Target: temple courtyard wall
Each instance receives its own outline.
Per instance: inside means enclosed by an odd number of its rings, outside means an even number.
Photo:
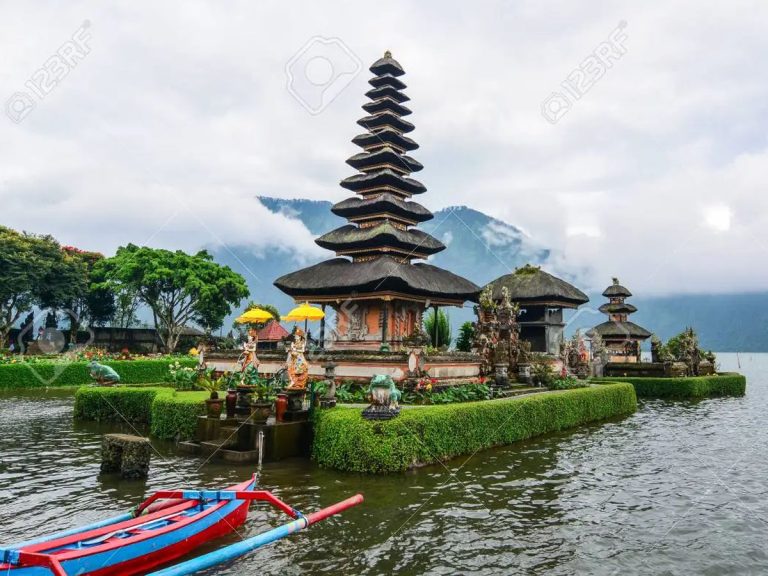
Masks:
[[[368,382],[376,374],[390,375],[396,382],[406,379],[409,373],[408,356],[404,353],[374,353],[362,351],[319,350],[314,352],[307,352],[306,357],[309,364],[310,379],[323,379],[325,375],[325,365],[329,363],[335,364],[335,377],[337,381],[352,380]],[[480,357],[470,353],[451,353],[449,354],[424,356],[423,369],[428,377],[440,380],[471,380],[480,376]],[[285,353],[259,353],[259,374],[272,375],[285,367],[286,357]],[[207,356],[207,365],[222,371],[234,371],[239,369],[237,364],[238,354],[218,354]]]

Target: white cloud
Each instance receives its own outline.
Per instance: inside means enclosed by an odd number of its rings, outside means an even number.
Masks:
[[[704,223],[713,230],[720,232],[727,232],[731,227],[732,214],[730,208],[725,205],[719,204],[705,207],[703,211],[704,213]]]
[[[732,4],[701,9],[695,0],[613,3],[596,12],[562,1],[454,5],[449,11],[437,2],[391,2],[378,8],[374,19],[367,5],[332,2],[218,4],[198,0],[174,3],[5,3],[0,28],[0,98],[25,89],[24,84],[86,18],[92,22],[91,53],[18,125],[0,116],[0,224],[54,234],[66,243],[109,252],[127,241],[190,249],[209,244],[246,245],[257,253],[276,247],[295,255],[320,253],[308,231],[285,215],[273,215],[252,199],[258,195],[338,200],[349,195],[336,184],[353,171],[343,161],[358,150],[348,141],[358,132],[368,75],[365,69],[321,114],[309,115],[286,90],[285,64],[312,36],[340,37],[366,66],[389,48],[404,66],[419,149],[413,153],[426,167],[418,176],[430,191],[419,200],[432,209],[464,203],[527,231],[538,244],[553,248],[552,266],[600,289],[616,274],[637,292],[768,290],[768,272],[752,265],[765,259],[768,236],[765,184],[768,180],[768,152],[764,124],[768,99],[768,76],[759,73],[759,56],[768,50],[768,4]],[[541,116],[541,104],[623,19],[627,21],[627,52],[554,126]],[[502,229],[486,231],[488,243],[509,241]]]

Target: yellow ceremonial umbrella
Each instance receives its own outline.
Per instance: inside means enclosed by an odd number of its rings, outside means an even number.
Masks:
[[[234,320],[239,323],[261,323],[273,319],[272,313],[259,308],[251,308]]]
[[[307,321],[316,321],[324,318],[325,314],[321,309],[311,306],[306,302],[293,309],[286,315],[282,317],[283,320],[296,322],[299,321],[304,320],[305,324],[305,333],[307,329]]]

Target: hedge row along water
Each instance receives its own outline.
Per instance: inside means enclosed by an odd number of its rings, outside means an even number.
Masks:
[[[746,388],[746,378],[742,375],[735,373],[722,373],[717,375],[694,377],[661,378],[647,377],[615,377],[604,379],[592,379],[597,382],[618,381],[627,382],[633,385],[638,397],[649,398],[696,399],[718,396],[744,396]]]
[[[23,362],[12,364],[0,364],[0,388],[32,388],[54,386],[80,386],[93,382],[89,375],[88,363],[84,361],[68,362],[47,362],[41,361],[27,364]],[[110,360],[103,363],[117,371],[121,378],[121,384],[159,383],[164,381],[170,363],[177,361],[184,366],[194,367],[198,361],[193,358],[179,358],[178,360],[170,359],[157,360],[153,359],[139,360]]]
[[[633,413],[637,406],[634,388],[626,382],[571,390],[542,393],[516,398],[410,409],[403,409],[398,417],[387,421],[369,421],[362,419],[360,408],[339,408],[318,411],[315,416],[313,459],[323,466],[352,472],[379,473],[401,472],[415,466],[432,463],[461,455],[469,455],[476,451],[574,427],[582,424]]]
[[[178,392],[171,388],[161,387],[85,387],[78,390],[75,397],[74,419],[104,421],[126,421],[132,424],[150,424],[151,435],[163,439],[188,439],[193,437],[197,426],[197,418],[205,413],[204,401],[208,396],[208,392]]]

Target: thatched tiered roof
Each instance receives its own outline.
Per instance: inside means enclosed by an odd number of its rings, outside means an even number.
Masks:
[[[407,87],[400,78],[404,73],[401,65],[388,52],[369,68],[375,77],[369,81],[373,88],[365,94],[372,100],[363,106],[368,115],[357,122],[368,131],[351,140],[364,150],[352,156],[346,162],[359,172],[342,180],[341,186],[358,194],[333,206],[332,211],[351,222],[317,238],[318,245],[353,259],[336,258],[284,276],[274,281],[277,287],[295,298],[323,301],[330,297],[345,298],[353,294],[358,298],[386,292],[399,297],[429,300],[434,303],[457,304],[476,299],[480,289],[475,284],[449,272],[428,264],[414,264],[413,260],[424,259],[446,248],[438,239],[413,227],[434,217],[430,211],[408,198],[426,192],[426,186],[409,175],[422,169],[421,163],[405,153],[418,148],[418,144],[404,134],[414,131],[414,124],[402,118],[411,114],[411,110],[402,104],[410,99],[401,91]]]
[[[652,334],[644,328],[630,321],[624,321],[622,322],[609,320],[594,327],[586,332],[586,336],[590,337],[595,333],[599,334],[604,340],[643,340],[649,338]]]
[[[479,289],[475,284],[446,270],[424,263],[406,264],[386,255],[372,260],[361,262],[352,262],[344,258],[337,258],[323,262],[284,276],[275,281],[276,286],[292,296],[317,301],[343,299],[351,294],[360,296],[381,293],[397,293],[422,299],[430,299],[435,303],[449,303],[446,301],[460,301],[475,300]]]

